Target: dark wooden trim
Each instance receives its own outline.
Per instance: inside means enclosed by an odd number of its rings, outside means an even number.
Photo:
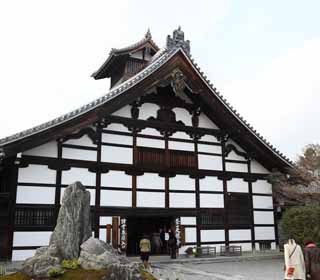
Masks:
[[[222,156],[222,154],[216,153],[202,152],[198,152],[200,151],[196,152],[199,154],[197,155],[206,155],[220,157]]]
[[[64,148],[75,149],[84,150],[93,151],[97,151],[97,148],[96,147],[86,146],[71,144],[62,144],[63,149]]]
[[[134,209],[137,205],[137,174],[132,174],[132,206]],[[132,149],[133,157],[133,163],[134,165],[137,161],[138,152],[137,147],[137,132],[135,129],[133,132],[133,151]]]
[[[57,220],[60,207],[60,203],[62,178],[62,170],[60,169],[56,171],[56,183],[55,188],[56,186],[55,193],[55,199],[54,203],[55,207],[55,221]],[[57,142],[57,155],[58,159],[61,159],[62,157],[62,152],[63,148],[62,143],[62,138],[60,141],[60,138]]]
[[[169,193],[170,187],[169,176],[165,176],[165,208],[168,209],[169,209],[170,205],[170,197]],[[165,138],[165,166],[168,167],[170,163],[169,160],[169,147],[168,136],[166,133]]]
[[[94,236],[95,238],[99,238],[99,212],[101,197],[101,170],[97,169],[99,170],[96,170],[96,188],[95,195],[94,216],[94,224],[93,222],[94,228]],[[96,128],[97,156],[97,163],[98,167],[101,162],[101,151],[102,133],[101,131],[102,129],[100,124],[98,124]]]
[[[101,186],[100,189],[103,190],[108,190],[123,191],[133,191],[133,190],[132,188],[124,187],[111,187]]]
[[[133,148],[133,146],[131,145],[124,144],[120,144],[108,142],[102,142],[101,145],[104,146],[120,147],[121,148]]]
[[[250,181],[248,182],[249,198],[250,207],[251,223],[251,233],[252,245],[252,249],[255,250],[255,238],[254,221],[254,217],[253,204],[252,187],[252,182]],[[248,168],[248,172],[250,175],[251,171],[251,160],[248,160],[247,164]],[[236,153],[238,152],[236,151],[235,151]]]
[[[196,230],[196,238],[197,246],[200,246],[201,241],[200,222],[200,216],[199,212],[200,206],[200,192],[199,194],[200,188],[200,180],[199,178],[195,178],[194,180],[195,186],[195,193],[196,191],[195,200],[197,201],[195,201],[197,212],[196,221],[197,225]],[[197,170],[199,169],[198,144],[196,137],[194,140],[194,155],[196,164],[196,168]]]
[[[226,139],[223,138],[221,142],[222,144],[222,174],[224,175],[223,178],[223,183],[224,203],[224,219],[225,239],[225,243],[228,247],[229,243],[229,222],[228,215],[229,217],[228,206],[228,195],[226,171],[225,151],[225,147]]]
[[[267,194],[259,193],[261,194],[257,193],[252,193],[252,196],[262,196],[269,197],[273,197],[273,195],[271,194]]]
[[[35,250],[41,247],[49,245],[47,244],[48,245],[32,246],[16,246],[12,247],[12,250]]]
[[[234,160],[229,159],[225,159],[225,162],[233,163],[242,164],[248,164],[248,161]]]
[[[56,187],[57,182],[56,184],[39,183],[27,183],[19,182],[18,181],[17,186],[22,187],[42,187],[46,188],[51,187]]]
[[[254,208],[251,210],[256,211],[260,211],[273,212],[274,210],[275,209],[263,208]]]

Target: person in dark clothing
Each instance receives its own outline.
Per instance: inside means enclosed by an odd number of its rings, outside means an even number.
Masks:
[[[320,280],[320,248],[316,246],[316,245],[313,241],[309,240],[308,240],[304,242],[304,246],[305,262],[307,279],[310,280]]]
[[[171,259],[176,259],[177,242],[177,238],[175,236],[171,231],[170,233],[168,242],[168,246],[170,250],[170,253]]]
[[[160,229],[160,233],[161,247],[161,253],[165,253],[166,251],[166,244],[165,237],[165,233],[163,229]]]

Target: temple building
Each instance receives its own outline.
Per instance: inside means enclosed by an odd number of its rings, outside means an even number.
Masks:
[[[190,42],[185,40],[183,31],[179,28],[168,37],[165,48],[159,48],[148,31],[142,40],[128,47],[112,50],[106,60],[98,70],[91,75],[95,79],[111,78],[109,92],[88,104],[46,123],[0,140],[0,258],[21,260],[34,254],[35,249],[48,244],[50,234],[54,228],[64,190],[71,183],[78,180],[91,192],[91,215],[93,235],[112,244],[115,248],[119,247],[129,255],[138,255],[137,243],[143,234],[153,234],[161,229],[174,231],[180,243],[180,254],[189,246],[213,246],[218,249],[223,245],[240,245],[243,251],[265,248],[276,249],[278,241],[272,187],[267,175],[273,170],[284,172],[292,166],[291,162],[268,142],[236,112],[210,82],[190,55]]]

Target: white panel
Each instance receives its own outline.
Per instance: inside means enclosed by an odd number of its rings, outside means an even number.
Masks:
[[[44,187],[18,186],[17,189],[17,196],[16,201],[17,203],[38,204],[54,204],[55,198],[55,187]]]
[[[103,217],[100,217],[100,225],[104,225],[103,226],[108,224],[112,224],[112,216],[107,216]]]
[[[145,120],[151,117],[157,118],[157,112],[159,108],[160,107],[155,104],[147,103],[143,103],[140,109],[139,115],[139,119],[141,119]]]
[[[79,149],[69,148],[67,148],[63,147],[62,152],[62,156],[63,158],[74,159],[83,160],[96,161],[97,159],[97,151]]]
[[[169,186],[170,190],[195,190],[195,180],[190,178],[188,175],[177,175],[174,177],[169,179]]]
[[[91,189],[85,189],[90,192],[90,205],[93,206],[95,205],[95,190]],[[61,202],[62,204],[62,200],[63,198],[64,192],[66,188],[61,188],[60,204]]]
[[[143,59],[143,54],[141,49],[140,51],[138,51],[134,53],[131,54],[130,57],[139,59]]]
[[[105,242],[106,242],[106,229],[101,229],[100,227],[99,232],[99,239]]]
[[[104,162],[123,163],[128,164],[132,164],[133,162],[133,155],[132,148],[127,148],[108,146],[102,146],[101,149],[101,161]]]
[[[255,249],[256,251],[260,251],[260,246],[259,242],[256,242],[255,245]]]
[[[13,250],[12,253],[12,261],[22,261],[30,257],[34,256],[34,255],[36,251],[37,250]]]
[[[194,151],[194,144],[192,143],[188,143],[173,141],[169,141],[169,149],[174,150],[192,151]]]
[[[157,174],[155,173],[143,173],[145,174],[141,176],[137,176],[137,188],[150,189],[161,189],[165,190],[164,189],[165,182],[164,184],[165,179]]]
[[[243,181],[243,179],[235,178],[231,179],[233,180],[227,181],[227,188],[228,192],[237,192],[248,193],[249,189],[248,186],[248,182]]]
[[[254,223],[257,224],[274,224],[274,213],[270,211],[254,211]]]
[[[276,250],[276,246],[277,248],[276,243],[276,242],[271,242],[271,250]]]
[[[217,143],[221,141],[218,141],[216,137],[212,135],[205,135],[201,137],[200,141],[210,142],[214,142]]]
[[[129,118],[131,118],[131,106],[128,105],[124,107],[113,113],[112,115],[124,117]]]
[[[274,240],[275,238],[275,234],[274,227],[255,227],[255,239],[258,240]]]
[[[133,138],[132,136],[118,135],[116,134],[102,133],[102,142],[105,142],[119,144],[129,145],[133,145]]]
[[[216,194],[200,193],[200,207],[203,208],[223,208],[224,206],[224,199],[223,194]]]
[[[196,228],[186,227],[185,230],[185,241],[188,242],[196,242]]]
[[[248,172],[248,168],[247,164],[238,163],[234,163],[226,162],[226,170],[228,171],[243,172],[247,173]]]
[[[256,160],[252,160],[251,163],[251,172],[254,173],[258,173],[269,174],[270,172],[259,163]]]
[[[23,152],[22,154],[25,155],[35,156],[52,157],[56,158],[57,156],[57,143],[56,141],[52,141],[34,148]]]
[[[222,170],[222,160],[220,156],[216,156],[204,155],[199,154],[198,157],[199,165],[199,169],[216,170]]]
[[[199,152],[216,153],[221,154],[222,152],[221,146],[215,145],[198,144],[198,150]]]
[[[129,132],[128,128],[122,124],[117,123],[113,123],[109,125],[108,125],[106,129],[108,130],[119,131],[125,132]]]
[[[87,135],[83,135],[81,138],[77,139],[70,139],[63,143],[66,144],[70,144],[74,145],[85,146],[96,147],[96,146],[93,142]]]
[[[181,108],[174,108],[173,110],[176,116],[176,121],[181,121],[187,126],[192,126],[191,116],[189,112],[185,109]]]
[[[199,127],[201,128],[218,129],[218,127],[203,113],[201,113],[199,117]]]
[[[253,195],[253,208],[260,208],[269,209],[273,209],[273,200],[271,196],[257,196]]]
[[[88,169],[82,168],[76,168],[74,167],[69,170],[65,171],[62,171],[62,184],[70,185],[77,181],[80,181],[83,185],[88,186],[95,186],[96,184],[96,174],[88,171]]]
[[[114,206],[131,207],[132,205],[132,192],[130,191],[124,191],[106,190],[101,190],[101,203],[100,201],[101,206]]]
[[[233,243],[229,245],[240,246],[241,246],[241,248],[243,252],[248,251],[252,251],[252,243]]]
[[[56,171],[54,170],[49,169],[48,166],[44,165],[36,165],[30,164],[28,167],[24,168],[19,168],[18,177],[18,182],[22,183],[42,183],[55,184],[56,182]]]
[[[200,180],[200,191],[223,191],[223,181],[218,179],[219,178],[215,177],[206,176],[206,177]]]
[[[226,159],[233,160],[242,160],[242,161],[246,160],[246,158],[242,156],[240,156],[237,154],[232,150],[228,155],[226,158]]]
[[[196,217],[181,217],[181,225],[196,225]]]
[[[189,193],[170,193],[169,196],[169,202],[170,208],[194,208],[195,206],[195,194]]]
[[[52,232],[47,231],[35,232],[29,232],[23,231],[25,232],[14,232],[13,239],[13,246],[45,246],[49,244],[49,240]]]
[[[184,132],[178,131],[176,132],[168,139],[173,138],[184,139],[191,140],[190,136]]]
[[[101,174],[101,185],[107,187],[116,187],[131,188],[132,184],[132,176],[128,175],[121,171],[115,171],[111,170],[107,173],[105,173]]]
[[[268,194],[272,194],[272,184],[271,184],[264,180],[259,180],[257,181],[252,183],[252,191],[253,193]]]
[[[139,137],[137,137],[137,146],[152,147],[156,148],[160,148],[164,149],[165,147],[165,142],[164,140],[152,139],[145,138]]]
[[[240,230],[229,230],[229,240],[232,241],[251,240],[251,230],[249,229],[242,229]]]
[[[160,133],[160,132],[153,128],[146,128],[142,130],[140,134],[155,136],[159,136],[163,137]]]
[[[201,230],[201,242],[210,242],[225,241],[225,231],[223,230]]]
[[[141,192],[137,191],[137,207],[154,207],[158,208],[161,207],[161,208],[165,207],[165,193],[155,192]]]

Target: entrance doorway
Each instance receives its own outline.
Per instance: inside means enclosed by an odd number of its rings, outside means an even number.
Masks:
[[[173,232],[175,228],[175,221],[173,217],[127,217],[127,256],[139,255],[139,243],[143,236],[143,235],[147,235],[151,243],[151,254],[163,254],[168,253],[164,250],[160,249],[157,241],[159,238],[159,233],[160,229],[164,229],[166,233],[170,228]]]

